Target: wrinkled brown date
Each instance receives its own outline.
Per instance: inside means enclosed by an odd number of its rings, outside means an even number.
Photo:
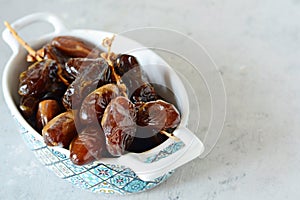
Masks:
[[[50,146],[60,146],[66,148],[68,148],[70,143],[77,134],[76,128],[74,120],[74,116],[72,111],[69,111],[62,113],[57,116],[51,120],[46,124],[42,130],[42,133],[45,143]]]
[[[142,127],[148,127],[153,129],[155,133],[156,133],[162,130],[171,129],[176,128],[180,122],[180,115],[178,111],[174,105],[169,103],[162,100],[156,100],[158,101],[153,101],[144,103],[143,105],[139,107],[139,109],[137,113],[137,125],[141,126]]]
[[[38,130],[42,130],[42,129],[47,123],[61,112],[61,109],[59,104],[56,100],[52,99],[47,99],[40,102],[39,101],[36,117],[36,126]]]
[[[18,93],[21,95],[19,107],[24,117],[29,121],[31,125],[35,127],[35,121],[31,119],[35,119],[36,115],[37,107],[40,100],[51,98],[57,98],[59,99],[62,95],[66,88],[62,82],[57,78],[57,71],[58,69],[56,61],[48,59],[50,60],[45,60],[37,62],[32,65],[25,71],[20,74],[19,79],[20,80]]]
[[[128,96],[133,103],[136,103],[140,101],[145,102],[157,100],[158,98],[153,86],[150,84],[148,78],[144,73],[135,57],[130,55],[122,54],[116,58],[116,59],[114,63],[114,68],[116,72],[121,78],[122,81],[127,87]]]
[[[64,106],[67,110],[72,109],[79,109],[84,98],[90,93],[99,87],[108,83],[112,83],[111,74],[111,69],[108,65],[106,61],[100,58],[94,61],[80,73],[68,88],[65,93],[62,101]]]
[[[65,69],[64,74],[63,72],[65,78],[70,79],[71,81],[75,80],[76,77],[83,71],[92,64],[94,63],[101,62],[101,60],[100,59],[82,58],[70,58],[65,64]]]
[[[53,60],[48,59],[38,62],[37,62],[32,65],[25,71],[20,74],[19,79],[19,88],[18,93],[22,96],[26,96],[30,95],[34,96],[39,97],[45,93],[47,88],[51,86],[51,84],[57,81],[57,69],[58,71],[57,63]]]
[[[62,64],[64,64],[69,58],[69,56],[65,55],[56,48],[54,47],[50,44],[46,44],[40,51],[39,49],[39,52],[43,52],[42,55],[43,53],[42,57],[45,59],[49,59],[54,60],[59,63]]]
[[[129,95],[132,97],[130,99],[133,103],[144,102],[154,101],[158,99],[158,96],[153,86],[149,83],[144,83],[134,91],[133,94]]]
[[[180,122],[180,115],[175,106],[162,100],[158,100],[154,101],[143,103],[145,102],[140,102],[136,104],[137,116],[137,129],[136,134],[133,141],[131,145],[127,147],[127,151],[138,153],[146,151],[151,149],[157,146],[169,138],[165,135],[159,132],[163,130],[171,133],[177,127]]]
[[[97,122],[101,122],[102,117],[104,113],[105,109],[111,100],[122,94],[119,90],[118,86],[114,84],[107,84],[100,87],[88,95],[83,101],[80,109],[79,116],[80,119],[82,124],[87,124]]]
[[[38,51],[39,55],[45,59],[51,59],[55,60],[59,63],[64,64],[70,58],[98,58],[102,51],[94,45],[79,38],[71,36],[60,36],[52,39],[49,43],[45,45]],[[34,61],[35,59],[29,56],[28,55],[28,59]]]
[[[94,45],[88,42],[76,37],[70,36],[58,36],[60,37],[55,37],[50,43],[51,47],[52,46],[61,52],[61,53],[70,57],[90,58],[97,58],[100,56],[101,50]]]
[[[136,116],[135,111],[134,104],[130,102],[128,98],[120,96],[112,100],[111,101],[106,108],[101,122],[102,127],[105,134],[106,140],[106,147],[109,153],[114,156],[120,156],[124,154],[127,146],[131,144],[136,131]]]
[[[105,139],[103,131],[101,127],[99,126],[88,126],[88,127],[81,131],[75,139],[71,142],[70,147],[70,158],[73,163],[79,165],[83,165],[93,161],[101,159],[106,154]]]
[[[120,55],[119,55],[115,61],[114,66],[115,71],[121,78],[122,82],[126,85],[129,93],[131,95],[134,90],[135,90],[142,85],[144,81],[142,80],[143,78],[142,72],[138,62],[137,62],[136,58],[130,55],[122,54]]]
[[[173,105],[159,99],[159,97],[134,56],[122,54],[112,61],[114,66],[109,66],[105,60],[100,58],[101,50],[95,46],[79,38],[68,36],[60,36],[55,38],[38,51],[38,55],[45,59],[31,65],[28,69],[20,74],[19,94],[21,98],[19,107],[27,121],[37,129],[41,130],[45,143],[50,146],[60,146],[64,148],[70,148],[70,159],[74,164],[81,165],[110,156],[121,156],[128,150],[134,152],[141,152],[157,146],[168,138],[158,132],[162,130],[171,131],[176,128],[180,121],[180,114]],[[118,76],[121,76],[121,84],[115,85]],[[30,61],[35,61],[34,56],[29,56]],[[79,118],[79,123],[75,120],[75,116]],[[75,127],[79,124],[79,130]],[[129,99],[126,97],[125,90]],[[66,113],[62,107],[66,109]]]

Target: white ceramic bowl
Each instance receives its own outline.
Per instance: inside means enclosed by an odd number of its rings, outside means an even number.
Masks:
[[[169,139],[160,145],[144,153],[128,153],[118,158],[105,158],[100,161],[96,161],[90,164],[82,166],[77,166],[72,163],[69,158],[70,151],[57,147],[48,147],[44,142],[42,136],[31,127],[22,116],[18,108],[19,97],[18,92],[18,78],[20,73],[25,70],[27,65],[25,60],[26,52],[16,41],[7,29],[3,33],[3,38],[7,44],[11,47],[13,53],[6,64],[3,75],[3,91],[5,99],[13,117],[19,124],[21,134],[28,145],[40,161],[57,175],[62,178],[67,180],[77,186],[94,192],[115,193],[123,194],[139,192],[152,188],[159,184],[171,175],[176,168],[188,162],[197,157],[203,152],[204,148],[201,142],[191,131],[186,128],[189,111],[189,105],[186,91],[181,81],[175,72],[161,58],[151,51],[142,47],[141,45],[127,38],[117,36],[114,52],[121,53],[131,52],[143,66],[151,65],[153,67],[144,67],[144,71],[148,75],[151,82],[163,85],[171,89],[174,93],[177,106],[181,113],[182,120],[178,128],[174,131],[174,135],[180,139],[179,143]],[[44,21],[52,24],[54,28],[54,32],[43,36],[33,41],[29,41],[30,45],[37,49],[56,36],[61,35],[75,36],[86,40],[98,45],[106,37],[114,35],[107,32],[92,30],[67,30],[60,20],[48,13],[37,13],[22,18],[13,23],[12,26],[17,31],[30,24],[39,21]],[[137,52],[133,49],[139,49]]]

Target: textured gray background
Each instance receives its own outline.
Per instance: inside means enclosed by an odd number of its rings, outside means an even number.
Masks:
[[[178,169],[172,177],[155,189],[144,193],[123,197],[89,193],[75,188],[68,183],[58,178],[39,163],[23,142],[4,102],[2,91],[0,95],[0,161],[0,199],[166,199],[170,200],[193,199],[299,199],[300,195],[299,180],[300,176],[299,167],[300,161],[299,114],[300,86],[299,82],[300,72],[300,22],[300,0],[281,0],[218,1],[214,0],[174,1],[169,0],[159,1],[120,1],[76,0],[34,1],[0,0],[0,22],[7,20],[11,22],[25,15],[39,11],[50,11],[58,15],[69,28],[88,28],[115,32],[119,32],[138,27],[155,26],[178,30],[194,38],[206,47],[222,71],[228,98],[228,111],[223,133],[217,145],[210,155],[205,160],[195,160]],[[11,53],[9,47],[0,39],[0,70],[2,75],[3,68]],[[0,30],[5,29],[1,22]]]

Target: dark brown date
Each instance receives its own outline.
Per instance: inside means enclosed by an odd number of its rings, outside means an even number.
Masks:
[[[23,115],[26,119],[26,120],[31,121],[33,120],[35,122],[35,119],[34,114],[36,113],[38,102],[39,104],[39,99],[37,97],[31,96],[21,96],[20,101],[19,109],[20,109]],[[35,126],[35,123],[30,123],[31,125]]]
[[[158,99],[158,96],[153,86],[149,83],[143,83],[143,85],[142,85],[135,90],[130,96],[131,97],[130,99],[133,103],[144,102],[154,101]]]
[[[67,110],[72,109],[79,109],[84,98],[90,93],[99,87],[112,82],[111,75],[111,69],[108,65],[106,61],[102,59],[97,59],[89,65],[82,70],[66,91],[63,98],[63,104],[64,106]]]
[[[144,126],[137,126],[137,129],[136,134],[132,143],[126,150],[130,152],[139,153],[147,151],[159,145],[168,139],[169,138],[165,135],[158,132],[158,128],[154,126],[147,126],[147,122],[146,124],[145,121],[141,123]],[[168,99],[169,103],[171,102],[176,103],[176,98],[174,93],[168,88],[164,86],[156,84],[153,84],[155,88],[155,92],[160,95],[163,95],[158,97],[160,99]],[[144,102],[137,102],[135,105],[137,112],[138,112],[141,107],[146,103]],[[174,130],[174,129],[167,129],[166,131],[171,134]]]
[[[101,62],[101,59],[82,58],[81,58],[70,58],[65,64],[64,70],[65,69],[64,73],[63,73],[65,78],[70,79],[71,81],[75,80],[76,77],[83,71],[92,64],[94,63]]]
[[[69,56],[67,55],[65,55],[56,48],[54,47],[50,44],[46,44],[40,51],[40,52],[43,51],[43,58],[45,59],[49,59],[54,60],[58,63],[63,64],[69,59]]]
[[[71,36],[60,36],[55,38],[45,45],[40,49],[37,51],[37,55],[42,58],[47,59],[51,59],[56,61],[61,64],[63,64],[68,61],[69,58],[98,58],[102,52],[102,50],[90,43],[79,38]],[[36,58],[31,55],[27,54],[27,60],[28,62],[32,62],[37,61]]]
[[[42,130],[42,134],[44,138],[45,143],[50,146],[60,146],[66,148],[68,148],[70,144],[73,139],[77,134],[76,128],[74,120],[74,116],[72,111],[69,111],[62,113],[57,116],[51,120],[46,124]]]
[[[138,62],[137,61],[134,56],[124,54],[120,54],[117,58],[114,64],[114,68],[116,73],[121,77],[122,82],[126,85],[128,90],[129,96],[138,88],[144,83],[141,69]]]
[[[162,130],[171,129],[176,128],[180,122],[180,114],[174,105],[166,102],[162,100],[156,100],[158,101],[153,101],[145,103],[141,106],[140,106],[138,111],[137,114],[137,125],[141,126],[142,127],[147,127],[152,128],[154,133],[156,133]]]
[[[60,51],[61,53],[70,57],[93,58],[96,58],[100,56],[101,50],[94,45],[88,42],[76,37],[68,36],[60,36],[55,38],[50,42],[50,45]]]
[[[117,85],[113,84],[107,84],[100,87],[88,95],[83,101],[80,109],[79,116],[80,119],[82,124],[87,124],[91,123],[100,122],[101,124],[101,120],[104,113],[105,109],[111,100],[121,95],[121,94]]]
[[[101,159],[105,155],[107,151],[105,145],[105,137],[102,128],[99,126],[88,126],[88,127],[81,131],[75,139],[71,142],[70,147],[70,158],[73,163],[79,165],[83,165],[93,161]]]
[[[38,130],[42,130],[42,129],[47,123],[61,112],[61,109],[59,103],[55,100],[51,99],[47,99],[42,101],[38,104],[38,107],[36,117],[36,126]]]
[[[50,60],[45,60],[35,63],[28,67],[28,69],[20,74],[19,79],[20,80],[18,93],[21,95],[19,107],[23,115],[32,126],[36,128],[35,118],[36,118],[37,107],[39,102],[44,99],[53,98],[61,98],[63,93],[66,88],[62,82],[57,78],[57,74],[58,68],[56,61],[48,59]]]
[[[135,111],[134,104],[130,102],[130,100],[124,97],[120,96],[112,100],[111,101],[106,108],[101,122],[102,127],[105,134],[106,140],[106,147],[109,153],[114,156],[120,156],[124,154],[127,146],[131,144],[136,131],[136,116]]]
[[[136,134],[132,143],[126,150],[131,152],[140,153],[151,149],[159,145],[163,142],[169,138],[165,135],[159,132],[163,130],[169,133],[173,132],[180,122],[180,115],[175,106],[162,100],[153,101],[144,103],[145,102],[140,102],[136,104],[137,116],[137,129]]]
[[[135,57],[130,55],[124,54],[120,54],[116,59],[114,63],[114,67],[115,71],[121,78],[122,82],[126,85],[127,89],[127,92],[130,99],[133,103],[136,103],[140,101],[145,102],[157,100],[158,98],[153,86],[149,83],[148,77],[144,73]]]
[[[118,55],[114,62],[114,67],[115,71],[118,75],[122,77],[124,74],[133,69],[139,70],[139,64],[136,58],[133,56],[125,54],[122,54]],[[136,75],[141,76],[141,72],[137,72],[140,73]]]
[[[29,95],[37,97],[41,97],[47,90],[51,85],[53,83],[57,81],[57,72],[58,68],[57,63],[53,60],[48,59],[38,62],[37,62],[30,66],[29,67],[26,71],[22,72],[19,77],[19,88],[18,93],[22,96],[27,96]]]

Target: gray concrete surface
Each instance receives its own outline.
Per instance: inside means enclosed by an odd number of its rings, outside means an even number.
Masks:
[[[300,0],[230,1],[201,0],[175,1],[102,1],[94,0],[32,1],[0,0],[0,22],[7,20],[11,22],[23,16],[34,12],[49,11],[55,13],[70,29],[87,28],[115,32],[119,32],[139,27],[154,26],[173,29],[187,34],[205,46],[221,70],[228,98],[227,115],[223,132],[217,145],[207,158],[195,160],[179,168],[173,176],[155,189],[139,194],[124,197],[95,194],[78,189],[57,177],[39,163],[18,134],[17,127],[10,115],[1,90],[0,97],[0,178],[0,199],[164,199],[168,200],[203,199],[211,200],[228,199],[273,199],[299,199],[300,195],[299,177],[300,153],[299,123],[300,115],[300,86],[299,82],[300,72],[300,11]],[[11,53],[9,47],[0,39],[0,71],[2,76],[3,68]],[[28,35],[36,31],[24,30]],[[4,25],[0,23],[0,30],[4,30]]]

